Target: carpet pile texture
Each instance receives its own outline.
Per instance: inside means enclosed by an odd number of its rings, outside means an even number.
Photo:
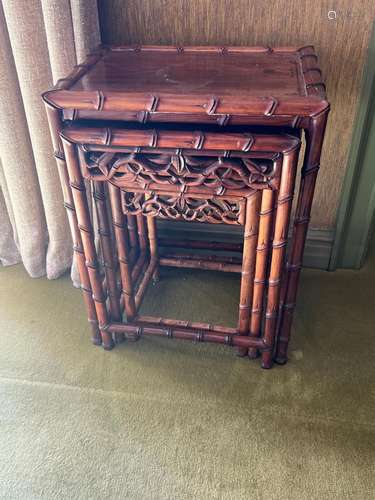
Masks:
[[[21,266],[0,269],[0,499],[171,499],[175,500],[310,499],[369,499],[375,497],[375,319],[374,295],[375,255],[360,272],[340,271],[334,273],[303,269],[289,364],[267,371],[261,369],[259,362],[236,357],[229,347],[146,337],[135,343],[126,342],[109,353],[92,346],[80,291],[73,289],[68,275],[55,281],[29,279]],[[225,274],[180,270],[164,270],[162,281],[148,292],[144,313],[234,325],[239,286],[237,277]]]

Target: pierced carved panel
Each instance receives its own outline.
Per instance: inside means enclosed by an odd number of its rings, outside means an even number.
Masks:
[[[126,191],[122,191],[122,205],[124,214],[139,214],[167,219],[193,221],[213,223],[238,224],[243,225],[245,216],[245,200],[231,200],[221,198],[203,199],[187,196],[182,194],[174,196],[155,193],[151,193],[148,197],[141,193],[135,193]]]
[[[84,177],[96,180],[109,180],[114,184],[121,186],[134,186],[138,185],[141,190],[151,189],[151,185],[160,185],[166,188],[170,187],[181,192],[187,192],[199,188],[206,188],[217,195],[224,195],[227,191],[256,190],[269,188],[278,189],[278,174],[275,161],[267,159],[261,160],[244,157],[204,156],[185,155],[177,150],[176,154],[116,153],[87,152],[80,156]]]

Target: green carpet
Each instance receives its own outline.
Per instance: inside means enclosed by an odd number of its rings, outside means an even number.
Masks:
[[[68,276],[55,281],[29,279],[21,266],[0,269],[0,499],[7,499],[223,499],[375,499],[375,317],[374,298],[375,255],[361,272],[343,271],[332,273],[304,269],[289,364],[266,371],[260,368],[259,362],[236,357],[232,349],[222,346],[190,343],[159,338],[144,338],[136,343],[124,343],[111,352],[92,346],[80,292],[73,289]],[[222,323],[234,323],[238,286],[237,277],[213,273],[175,270],[163,271],[163,280],[149,291],[143,312]]]

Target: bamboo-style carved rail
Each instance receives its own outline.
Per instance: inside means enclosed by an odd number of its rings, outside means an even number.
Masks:
[[[221,132],[203,131],[193,131],[188,128],[183,128],[172,130],[166,128],[152,129],[148,127],[135,128],[123,127],[90,127],[82,125],[77,125],[73,123],[64,129],[64,136],[69,140],[76,143],[85,145],[85,149],[90,149],[90,146],[127,147],[133,148],[134,152],[142,152],[147,149],[151,152],[154,148],[173,149],[176,154],[189,150],[202,152],[219,151],[224,156],[245,156],[249,152],[255,152],[268,153],[276,151],[286,153],[291,149],[299,147],[299,139],[295,135],[284,133],[280,135],[271,134],[266,132],[259,133],[257,128],[255,132],[238,133],[225,131]],[[106,149],[99,147],[100,151]]]

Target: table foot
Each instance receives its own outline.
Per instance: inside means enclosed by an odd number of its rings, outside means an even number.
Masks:
[[[92,331],[91,339],[92,343],[97,346],[101,346],[102,344],[102,338],[98,325],[97,321],[90,321],[89,319],[89,323],[91,327],[91,333]]]
[[[249,348],[248,351],[248,355],[249,359],[256,359],[258,358],[260,354],[258,350],[259,349],[253,348]]]
[[[270,363],[266,362],[268,363],[262,362],[261,365],[262,369],[267,369],[267,370],[272,368],[273,364],[272,362]]]
[[[152,282],[154,286],[158,284],[160,280],[160,273],[158,267],[156,267],[152,276]]]
[[[101,332],[102,340],[102,345],[105,351],[106,350],[111,350],[114,348],[114,344],[115,345],[111,334],[106,331],[102,330]]]
[[[128,342],[135,342],[139,341],[139,335],[127,334],[125,334],[125,337]]]
[[[285,365],[287,363],[288,359],[287,357],[283,357],[279,356],[280,357],[275,357],[274,360],[276,364],[281,365]]]
[[[239,357],[243,357],[247,356],[248,352],[248,348],[246,347],[238,347],[236,350],[236,355]]]
[[[119,344],[123,343],[126,339],[125,340],[125,335],[122,333],[117,333],[117,332],[113,334],[114,342],[115,344]]]
[[[268,369],[272,368],[273,364],[273,358],[272,353],[271,351],[267,351],[262,353],[262,358],[261,367],[264,369]]]

